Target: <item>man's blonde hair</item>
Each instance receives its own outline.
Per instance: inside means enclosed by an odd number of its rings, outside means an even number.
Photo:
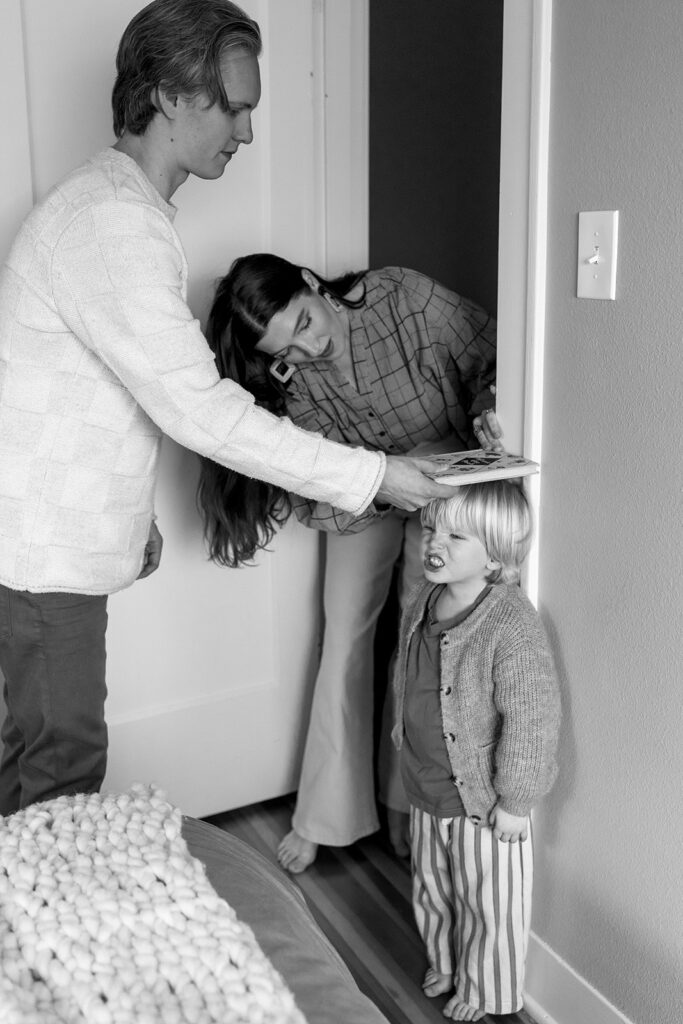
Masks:
[[[528,553],[532,537],[532,520],[530,508],[521,484],[513,480],[495,481],[459,486],[452,497],[432,500],[421,512],[421,524],[446,532],[462,531],[479,539],[490,558],[500,563],[500,568],[494,569],[487,577],[488,582],[512,583],[519,579],[521,567]]]

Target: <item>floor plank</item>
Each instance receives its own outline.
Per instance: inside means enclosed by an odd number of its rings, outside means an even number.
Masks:
[[[412,916],[409,865],[392,855],[385,834],[381,831],[346,848],[321,848],[314,864],[300,875],[290,876],[301,889],[317,922],[348,965],[360,989],[373,1001],[392,1024],[443,1024],[442,1008],[448,997],[427,999],[422,992],[421,983],[426,967],[423,949]],[[293,804],[292,798],[286,797],[206,818],[210,823],[235,835],[255,848],[272,863],[277,864],[277,847],[283,835],[289,830]],[[491,1024],[535,1024],[523,1010],[516,1014],[483,1018]]]

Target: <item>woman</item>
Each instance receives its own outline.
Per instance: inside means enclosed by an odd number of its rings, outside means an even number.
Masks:
[[[495,323],[482,309],[421,274],[400,267],[355,273],[330,281],[272,254],[257,254],[238,259],[219,284],[206,329],[220,373],[251,391],[260,405],[330,439],[396,454],[424,454],[473,447],[472,415],[480,445],[499,447],[496,415],[487,415],[495,369]],[[292,511],[307,525],[327,532],[324,596],[325,632],[291,833],[283,839],[277,855],[288,871],[301,872],[315,859],[318,845],[345,846],[378,828],[373,769],[373,643],[377,617],[387,597],[395,564],[402,558],[399,601],[420,576],[418,518],[374,501],[358,518],[322,502],[313,502],[203,460],[198,496],[211,557],[220,564],[238,566],[266,546]],[[396,771],[381,781],[383,802],[398,813],[408,810]],[[393,844],[403,853],[400,821],[391,816]]]

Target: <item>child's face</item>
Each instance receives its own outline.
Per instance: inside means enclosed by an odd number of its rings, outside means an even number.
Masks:
[[[447,584],[454,583],[469,584],[479,582],[484,586],[488,574],[497,564],[488,556],[486,549],[478,537],[461,530],[448,531],[434,526],[423,526],[422,536],[423,544],[423,567],[426,578],[431,581]]]

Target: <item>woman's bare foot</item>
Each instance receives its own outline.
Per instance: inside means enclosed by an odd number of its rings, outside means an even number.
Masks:
[[[291,873],[301,873],[314,862],[317,854],[318,845],[301,837],[293,828],[283,839],[280,843],[277,852],[278,860],[282,867]]]
[[[443,974],[430,967],[427,970],[422,984],[422,988],[426,996],[433,998],[449,991],[453,985],[453,980],[451,974]]]
[[[479,1021],[485,1016],[485,1012],[474,1008],[459,1000],[457,996],[453,996],[443,1008],[442,1013],[445,1017],[455,1021]]]

